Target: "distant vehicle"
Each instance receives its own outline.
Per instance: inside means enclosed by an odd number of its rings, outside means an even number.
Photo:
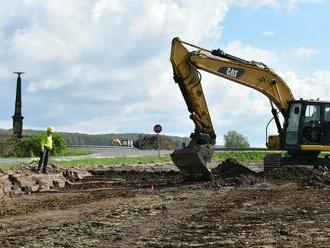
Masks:
[[[117,138],[116,138],[112,140],[112,145],[115,146],[133,147],[133,141],[129,139],[125,139],[121,140]]]
[[[115,146],[123,146],[122,142],[118,139],[116,138],[112,140],[112,145]]]

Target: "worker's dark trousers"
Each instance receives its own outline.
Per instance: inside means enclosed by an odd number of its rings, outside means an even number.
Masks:
[[[40,158],[38,166],[38,171],[41,171],[41,168],[43,172],[46,172],[47,168],[48,160],[50,152],[50,149],[45,148],[43,152],[42,150],[40,153]]]

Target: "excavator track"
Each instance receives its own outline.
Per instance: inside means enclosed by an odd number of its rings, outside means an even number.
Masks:
[[[178,149],[174,151],[171,155],[172,160],[177,167],[182,172],[186,179],[196,181],[203,180],[207,180],[211,179],[212,175],[210,169],[208,168],[208,164],[211,160],[213,153],[213,149],[207,148],[198,147],[196,148],[188,148]]]
[[[328,155],[327,155],[323,157],[309,157],[289,156],[286,154],[270,154],[265,156],[264,161],[264,171],[267,171],[272,169],[279,168],[285,166],[316,166],[316,167],[320,166],[330,168],[330,159]]]

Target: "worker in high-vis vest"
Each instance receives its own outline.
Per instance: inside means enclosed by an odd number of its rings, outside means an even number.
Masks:
[[[44,136],[43,134],[41,141],[41,145],[40,158],[38,166],[38,173],[41,173],[41,170],[43,173],[47,173],[47,167],[48,161],[52,147],[53,144],[52,135],[54,131],[55,130],[51,127],[48,127],[46,132]]]

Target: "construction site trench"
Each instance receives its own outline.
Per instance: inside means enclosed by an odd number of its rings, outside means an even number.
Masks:
[[[49,174],[36,174],[33,167],[18,171],[12,171],[0,174],[0,247],[224,247],[329,247],[330,239],[330,197],[329,192],[330,174],[327,168],[287,167],[265,172],[261,172],[261,164],[243,164],[230,159],[219,163],[213,162],[212,167],[213,180],[204,182],[193,182],[185,180],[177,169],[172,163],[137,165],[128,165],[112,168],[64,169],[53,165]]]

